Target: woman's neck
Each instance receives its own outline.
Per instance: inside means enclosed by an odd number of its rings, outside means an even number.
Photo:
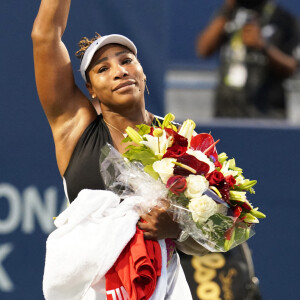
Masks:
[[[153,118],[153,114],[149,113],[148,111],[144,109],[136,110],[125,112],[126,111],[118,112],[107,110],[106,110],[102,108],[102,112],[103,118],[107,125],[116,130],[118,130],[123,133],[124,133],[126,128],[129,126],[135,128],[136,125],[141,124],[145,124],[150,125],[152,122]]]

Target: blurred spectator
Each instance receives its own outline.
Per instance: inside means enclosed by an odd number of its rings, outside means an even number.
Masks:
[[[230,117],[269,118],[282,119],[286,118],[286,98],[284,86],[284,80],[290,77],[296,73],[300,59],[300,31],[297,19],[284,9],[270,0],[225,0],[224,4],[211,22],[197,38],[196,47],[198,56],[207,57],[220,48],[220,60],[219,81],[216,93],[215,116],[220,117]]]

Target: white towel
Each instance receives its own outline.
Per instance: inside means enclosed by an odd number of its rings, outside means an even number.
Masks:
[[[83,296],[93,282],[103,277],[116,260],[125,246],[133,236],[136,230],[136,224],[139,217],[133,208],[137,199],[135,198],[129,198],[121,203],[119,197],[109,191],[91,190],[82,190],[74,202],[56,219],[55,224],[58,228],[48,236],[46,248],[47,248],[44,274],[43,287],[44,295],[47,300],[68,299],[81,300]]]
[[[120,198],[112,192],[100,190],[83,190],[67,209],[56,218],[55,223],[57,229],[49,235],[46,246],[46,257],[43,284],[43,291],[46,300],[56,300],[60,299],[75,300],[106,300],[105,281],[105,274],[112,266],[126,245],[135,234],[136,226],[139,216],[134,208],[144,200],[140,197],[129,197],[120,204]],[[167,295],[174,295],[173,291],[175,286],[187,286],[186,280],[174,274],[180,273],[180,262],[178,265],[178,259],[172,263],[173,267],[167,269],[167,253],[165,243],[162,239],[159,243],[162,251],[162,272],[151,300],[162,300]],[[193,299],[191,298],[173,298],[169,299]],[[178,277],[180,281],[177,285]]]

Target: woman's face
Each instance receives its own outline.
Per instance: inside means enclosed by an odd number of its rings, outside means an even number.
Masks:
[[[96,52],[87,71],[91,82],[86,85],[91,95],[95,95],[101,102],[101,104],[113,109],[113,108],[118,109],[127,107],[138,102],[144,101],[145,75],[142,68],[135,55],[126,47],[116,44],[110,44],[103,47]]]

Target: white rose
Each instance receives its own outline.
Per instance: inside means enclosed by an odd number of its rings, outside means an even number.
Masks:
[[[192,212],[192,217],[195,222],[197,222],[201,223],[205,222],[208,218],[216,213],[218,209],[216,202],[211,198],[206,195],[200,196],[202,197],[191,199],[191,200],[189,204],[189,208]]]
[[[176,161],[176,159],[174,158],[164,158],[164,159],[154,162],[152,166],[154,170],[154,171],[158,173],[163,183],[166,184],[168,180],[171,176],[173,176],[174,167],[174,163],[171,163]]]
[[[213,162],[202,152],[198,150],[187,149],[186,153],[191,155],[195,157],[200,161],[204,162],[208,164],[210,168],[208,173],[210,173],[215,170],[215,166]]]
[[[186,197],[191,198],[197,198],[201,197],[205,190],[207,190],[209,186],[209,183],[204,176],[198,175],[190,175],[186,178],[187,182],[187,187],[184,193]]]

